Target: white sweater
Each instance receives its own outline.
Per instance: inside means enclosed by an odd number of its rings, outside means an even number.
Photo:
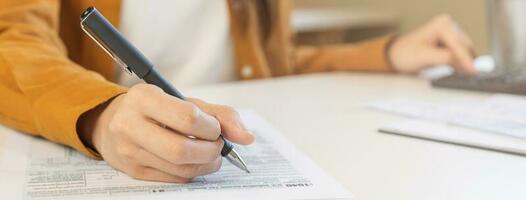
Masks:
[[[185,87],[229,81],[236,79],[233,63],[232,43],[230,36],[227,2],[224,0],[124,0],[121,21],[120,29],[125,36],[143,52],[166,77],[172,79],[177,87]],[[124,85],[129,86],[139,82],[138,78],[122,73],[120,82]]]

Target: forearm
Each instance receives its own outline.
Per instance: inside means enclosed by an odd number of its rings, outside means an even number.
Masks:
[[[317,47],[301,46],[296,48],[295,55],[295,65],[296,73],[310,73],[332,71],[356,71],[379,72],[392,72],[393,70],[389,62],[387,55],[387,50],[395,37],[390,35],[356,44],[348,44],[332,45]]]
[[[63,45],[57,33],[58,1],[14,1],[10,3],[0,5],[0,92],[5,100],[0,103],[0,122],[27,133],[38,135],[53,141],[73,147],[90,156],[97,155],[84,146],[78,136],[76,126],[80,115],[119,94],[125,92],[124,88],[107,81],[98,74],[86,70],[68,59]]]

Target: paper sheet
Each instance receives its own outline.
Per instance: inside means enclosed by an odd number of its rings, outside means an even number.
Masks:
[[[10,199],[126,199],[237,199],[330,199],[350,198],[351,194],[333,179],[327,175],[309,159],[278,133],[268,124],[254,113],[242,112],[242,119],[256,135],[257,139],[255,144],[250,146],[237,148],[251,169],[252,174],[246,174],[225,161],[220,171],[214,174],[197,178],[188,184],[175,184],[141,181],[132,179],[107,165],[104,161],[98,161],[87,158],[74,150],[57,145],[47,141],[20,134],[1,126],[0,131],[8,132],[1,153],[0,172],[1,176],[0,189],[3,198]]]
[[[515,137],[470,129],[452,125],[442,123],[438,123],[424,120],[410,119],[400,121],[380,127],[380,132],[385,133],[412,137],[422,139],[458,145],[483,149],[488,150],[522,155],[526,155],[526,140],[522,140]]]
[[[374,103],[370,106],[376,109],[394,113],[417,119],[424,119],[430,121],[443,122],[449,124],[478,130],[526,139],[526,98],[518,96],[508,95],[496,95],[485,100],[475,102],[471,101],[465,101],[461,100],[442,104],[431,103],[415,100],[399,99]]]

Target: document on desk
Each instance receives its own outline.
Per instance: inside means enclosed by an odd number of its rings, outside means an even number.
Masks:
[[[399,135],[428,140],[433,141],[446,143],[489,150],[494,151],[521,155],[526,156],[526,141],[505,135],[471,129],[448,124],[430,122],[430,121],[414,119],[407,119],[382,126],[379,131],[383,133]]]
[[[432,103],[416,100],[400,99],[377,102],[370,105],[372,108],[405,116],[412,118],[422,119],[430,121],[441,122],[449,124],[493,133],[502,134],[519,138],[526,139],[526,97],[510,95],[495,95],[482,101],[459,100],[447,103]]]
[[[243,155],[251,170],[249,175],[225,161],[220,171],[214,174],[195,178],[191,183],[185,184],[160,183],[135,180],[109,166],[103,161],[92,160],[74,150],[40,139],[17,133],[4,127],[0,127],[0,131],[7,131],[6,139],[1,152],[0,167],[0,189],[3,198],[10,199],[105,199],[263,199],[342,199],[352,197],[349,192],[325,173],[306,156],[297,149],[260,117],[252,112],[242,112],[241,116],[247,127],[255,133],[257,138],[255,144],[246,147],[238,146],[239,153]]]
[[[400,99],[378,102],[374,103],[370,106],[376,109],[401,115],[409,118],[384,125],[380,128],[380,132],[406,136],[429,140],[490,150],[523,155],[526,155],[526,98],[509,95],[496,95],[484,100],[475,102],[460,100],[447,103],[432,103],[415,100]]]

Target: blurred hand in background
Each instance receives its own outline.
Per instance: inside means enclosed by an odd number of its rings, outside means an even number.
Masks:
[[[406,34],[400,36],[394,40],[387,52],[392,65],[398,71],[404,73],[414,73],[431,66],[442,64],[448,64],[454,67],[456,71],[464,74],[473,75],[478,74],[473,62],[473,58],[475,54],[473,41],[457,24],[449,15],[442,14],[435,17],[422,26]]]

